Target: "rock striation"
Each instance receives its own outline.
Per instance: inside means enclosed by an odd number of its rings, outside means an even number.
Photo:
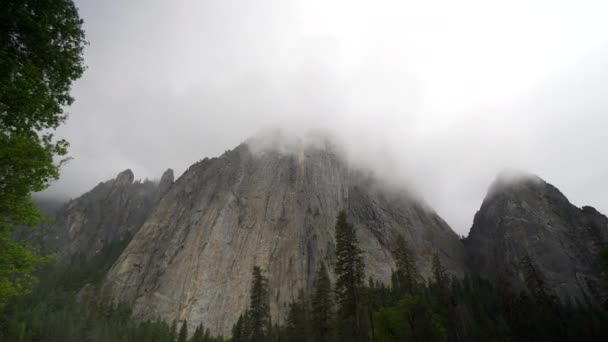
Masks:
[[[103,288],[114,300],[132,304],[135,318],[144,319],[187,320],[189,324],[196,325],[202,322],[215,334],[229,335],[231,326],[248,305],[252,266],[259,265],[268,277],[271,291],[271,314],[275,322],[283,320],[287,311],[287,303],[294,299],[301,288],[308,292],[312,287],[316,270],[322,263],[332,270],[334,263],[334,225],[339,211],[345,210],[350,221],[354,224],[365,258],[367,276],[388,283],[394,264],[391,252],[398,234],[406,238],[417,258],[417,264],[423,276],[430,277],[432,255],[437,252],[446,267],[452,274],[461,275],[466,271],[464,246],[459,238],[431,208],[407,192],[386,186],[371,174],[353,169],[329,146],[301,146],[289,152],[281,152],[275,149],[258,150],[245,143],[217,158],[205,159],[191,166],[170,188],[155,207],[107,275]]]
[[[522,258],[527,255],[543,277],[548,287],[561,299],[597,304],[603,296],[600,273],[597,262],[597,251],[599,246],[608,242],[608,218],[590,207],[577,208],[555,187],[536,176],[523,174],[503,173],[493,183],[480,209],[475,216],[472,228],[465,242],[470,268],[486,278],[516,291],[525,290],[524,271],[522,265]]]
[[[53,222],[42,227],[41,245],[45,250],[57,252],[60,261],[69,262],[76,258],[90,258],[111,244],[128,240],[135,234],[147,217],[153,207],[173,183],[173,173],[171,169],[167,170],[158,184],[150,181],[134,181],[134,173],[129,169],[118,174],[115,179],[100,183],[90,191],[79,197],[68,202],[55,212]]]

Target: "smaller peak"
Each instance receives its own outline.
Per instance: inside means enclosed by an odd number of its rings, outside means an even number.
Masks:
[[[522,170],[510,168],[505,168],[498,173],[495,181],[517,183],[522,181],[536,179],[540,179],[539,177],[531,173]]]
[[[516,169],[507,168],[500,171],[495,179],[494,183],[499,183],[507,185],[513,185],[520,184],[526,182],[532,182],[540,184],[544,182],[540,177],[536,175],[522,170]]]
[[[116,183],[121,185],[124,184],[129,184],[133,183],[134,179],[134,174],[131,169],[126,169],[118,174],[116,177]]]
[[[162,174],[162,175],[161,179],[159,183],[159,190],[161,194],[164,194],[171,186],[174,182],[174,173],[173,169],[169,168]]]
[[[163,183],[165,181],[172,183],[174,182],[174,170],[170,168],[168,168],[162,175],[161,179],[161,183]]]
[[[490,186],[488,193],[486,197],[490,197],[497,193],[515,189],[517,187],[523,184],[534,185],[541,185],[545,183],[541,178],[534,174],[520,170],[516,169],[504,169],[499,172],[495,179]]]

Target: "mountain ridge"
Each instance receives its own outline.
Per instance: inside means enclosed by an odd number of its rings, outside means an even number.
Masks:
[[[501,172],[490,186],[464,243],[449,226],[418,194],[385,181],[368,170],[352,166],[331,143],[295,143],[286,148],[277,148],[274,143],[253,145],[250,140],[217,157],[203,159],[193,164],[175,181],[171,168],[165,172],[158,183],[134,181],[132,170],[121,171],[114,180],[101,183],[89,192],[65,205],[46,237],[64,233],[53,247],[66,246],[65,256],[94,253],[113,241],[130,241],[105,277],[101,291],[115,301],[132,305],[134,318],[186,321],[193,325],[203,322],[215,334],[229,335],[229,329],[246,307],[252,266],[260,266],[268,277],[271,290],[271,311],[274,322],[283,322],[289,304],[300,290],[311,291],[317,268],[322,264],[331,271],[334,263],[334,224],[338,212],[344,210],[355,227],[365,258],[367,276],[389,285],[395,264],[391,253],[397,236],[403,236],[409,243],[422,277],[429,280],[433,255],[437,254],[450,274],[460,277],[473,271],[499,285],[505,282],[512,291],[526,290],[521,260],[524,255],[530,257],[553,291],[563,300],[593,301],[605,297],[594,254],[602,243],[608,242],[608,218],[591,207],[577,208],[555,187],[535,175],[519,171]],[[105,224],[100,216],[107,216],[113,225]]]

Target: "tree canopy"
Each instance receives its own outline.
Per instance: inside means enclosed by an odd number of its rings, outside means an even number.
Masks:
[[[4,2],[0,8],[0,261],[0,306],[4,305],[8,298],[27,291],[35,279],[32,274],[36,266],[49,259],[41,256],[38,250],[25,241],[15,242],[11,233],[17,225],[34,225],[42,219],[31,199],[31,193],[43,190],[59,176],[59,167],[65,159],[57,158],[66,155],[68,144],[65,140],[55,140],[52,132],[67,118],[63,109],[74,101],[70,93],[72,82],[84,73],[83,50],[86,43],[82,26],[83,22],[73,1],[69,0],[35,1],[30,0]]]

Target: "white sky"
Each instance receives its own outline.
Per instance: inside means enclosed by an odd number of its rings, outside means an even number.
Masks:
[[[128,167],[139,177],[157,178],[168,166],[180,173],[197,160],[219,154],[269,126],[280,126],[295,134],[318,128],[334,131],[346,144],[351,155],[395,180],[413,185],[459,234],[466,234],[490,182],[502,168],[517,168],[536,173],[562,190],[577,205],[589,204],[608,213],[608,132],[608,1],[295,1],[184,1],[111,1],[77,0],[90,43],[85,56],[89,69],[73,90],[76,102],[69,110],[71,117],[59,133],[70,141],[72,160],[50,192],[76,196]]]

